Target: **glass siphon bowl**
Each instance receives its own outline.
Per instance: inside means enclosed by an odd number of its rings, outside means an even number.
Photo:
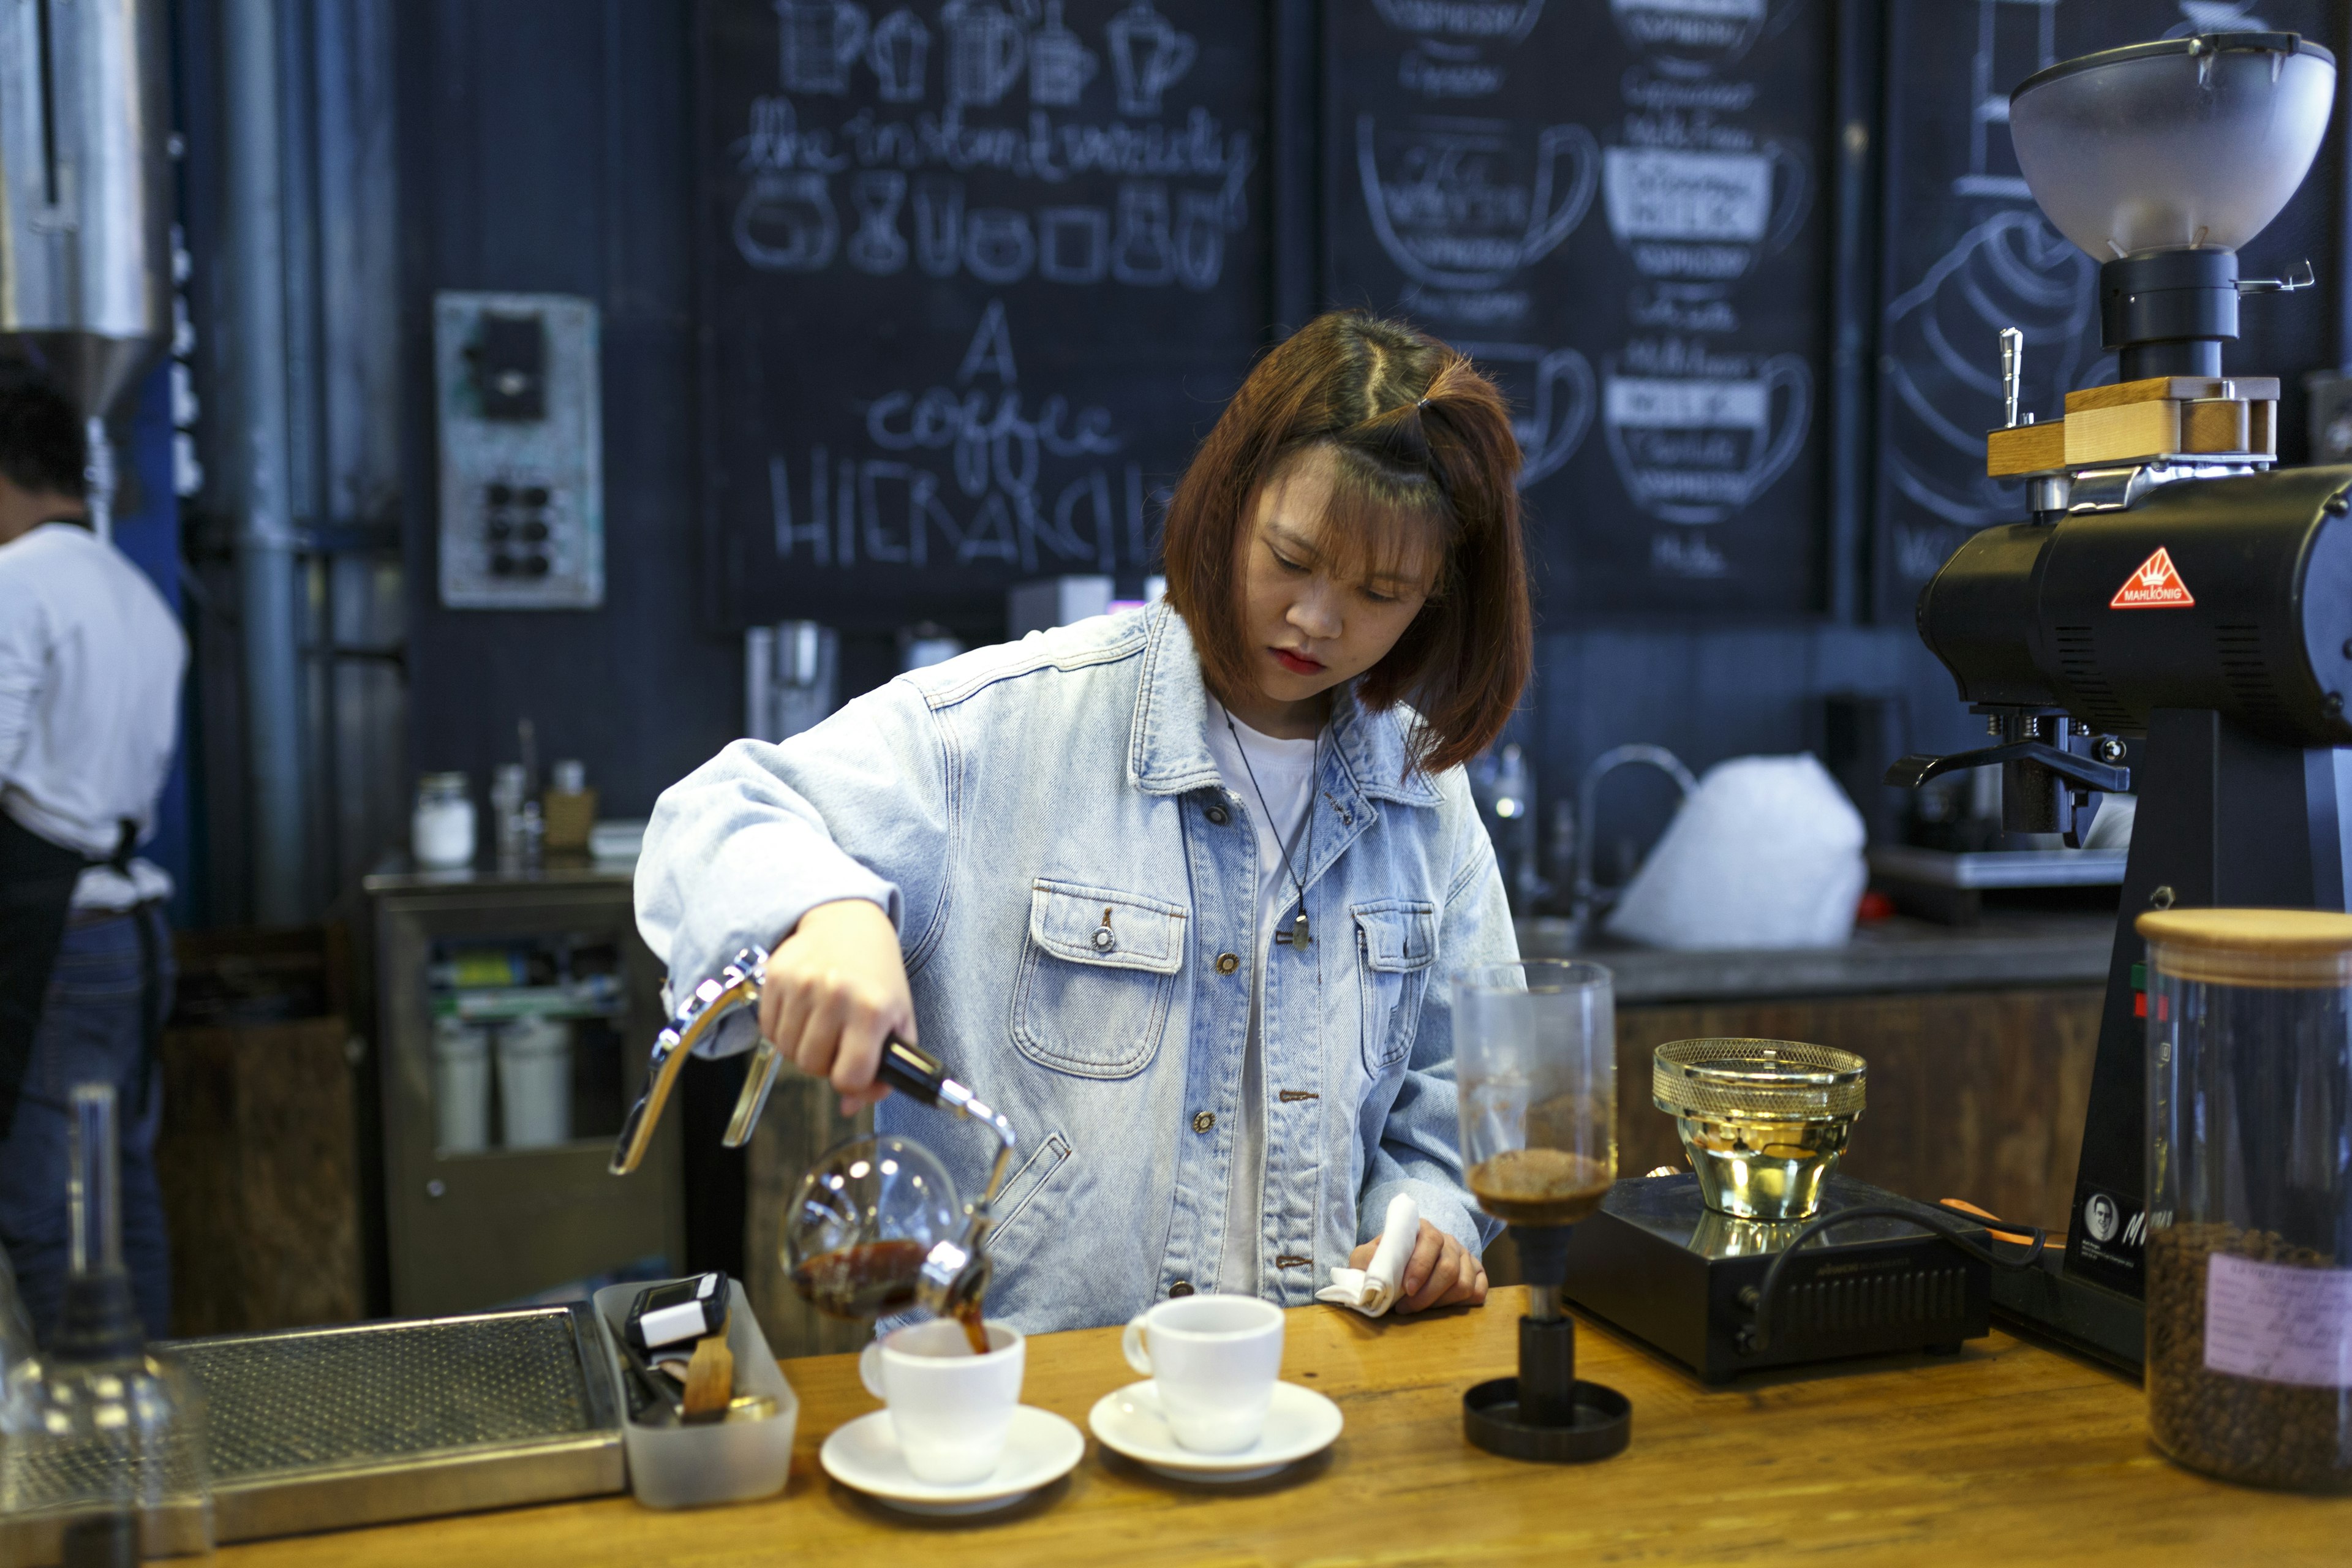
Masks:
[[[1811,1044],[1745,1038],[1704,1038],[1662,1044],[1654,1054],[1654,1104],[1674,1117],[1706,1204],[1711,1209],[1742,1220],[1800,1220],[1811,1216],[1864,1106],[1865,1061],[1851,1052]]]

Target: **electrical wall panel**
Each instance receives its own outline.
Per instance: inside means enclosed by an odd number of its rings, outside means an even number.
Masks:
[[[441,603],[450,608],[575,609],[599,607],[604,596],[598,311],[592,301],[566,295],[447,292],[435,298],[435,351],[440,508],[439,584]]]

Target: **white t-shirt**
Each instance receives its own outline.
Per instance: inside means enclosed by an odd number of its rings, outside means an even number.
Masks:
[[[1252,995],[1232,1181],[1227,1194],[1225,1238],[1216,1280],[1220,1292],[1258,1294],[1266,1117],[1261,1018],[1265,976],[1277,931],[1286,930],[1297,911],[1298,889],[1284,862],[1284,845],[1288,847],[1289,865],[1303,876],[1307,868],[1307,829],[1310,820],[1318,740],[1278,740],[1243,725],[1211,697],[1208,705],[1208,742],[1224,784],[1240,801],[1255,835],[1259,874]]]
[[[152,832],[156,805],[173,752],[186,641],[176,618],[147,577],[110,543],[71,523],[52,521],[0,546],[0,806],[16,823],[54,844],[101,858],[116,851],[122,819],[131,819],[142,840]],[[129,879],[104,867],[84,871],[72,898],[76,909],[118,910],[171,892],[170,878],[148,861],[133,860]]]

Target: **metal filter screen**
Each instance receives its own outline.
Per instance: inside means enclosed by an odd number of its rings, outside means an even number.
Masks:
[[[1859,1056],[1837,1048],[1799,1042],[1736,1038],[1702,1038],[1667,1043],[1657,1047],[1654,1058],[1654,1104],[1674,1115],[1727,1121],[1816,1121],[1858,1117],[1864,1103],[1865,1062]]]
[[[375,1324],[186,1342],[169,1348],[205,1399],[212,1477],[215,1485],[277,1473],[390,1460],[459,1449],[508,1447],[586,1432],[600,1426],[583,1374],[583,1352],[572,1314],[561,1310]]]

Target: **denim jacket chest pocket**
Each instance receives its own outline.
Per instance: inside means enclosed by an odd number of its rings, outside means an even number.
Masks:
[[[1182,906],[1135,893],[1040,878],[1033,885],[1029,931],[1013,993],[1012,1031],[1015,1047],[1042,1065],[1085,1078],[1117,1079],[1131,1076],[1150,1063],[1165,1032],[1184,952],[1188,910]]]
[[[1362,1047],[1366,1070],[1376,1079],[1410,1054],[1435,951],[1436,910],[1433,902],[1409,900],[1385,900],[1351,905],[1356,930],[1361,1004]]]

